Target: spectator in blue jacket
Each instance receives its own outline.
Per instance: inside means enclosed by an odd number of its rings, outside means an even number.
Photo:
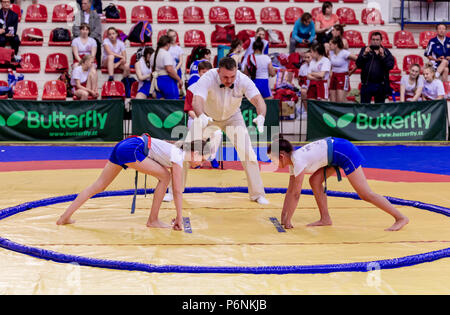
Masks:
[[[316,34],[315,31],[315,26],[310,13],[306,12],[295,22],[294,28],[292,33],[292,37],[290,39],[289,53],[293,53],[295,50],[297,44],[306,44],[310,45],[315,39]]]
[[[446,36],[447,28],[446,24],[439,24],[436,26],[437,36],[431,39],[428,44],[424,54],[430,61],[433,65],[435,71],[436,78],[441,78],[445,83],[448,79],[450,59],[450,37]]]

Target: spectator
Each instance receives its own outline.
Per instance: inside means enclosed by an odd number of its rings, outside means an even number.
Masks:
[[[195,48],[198,51],[193,55],[191,55],[193,59],[193,61],[191,62],[189,74],[190,76],[187,85],[189,87],[196,82],[197,82],[200,77],[198,71],[198,67],[199,63],[203,61],[207,61],[210,62],[211,55],[211,51],[205,47],[201,47],[197,49]]]
[[[298,77],[298,81],[300,88],[301,94],[301,98],[304,108],[307,109],[307,93],[309,86],[309,81],[307,77],[309,70],[309,66],[312,59],[311,52],[311,50],[309,50],[304,53],[303,58],[304,61],[300,67]]]
[[[253,48],[253,43],[257,40],[255,39],[260,38],[263,42],[264,46],[263,51],[264,54],[268,55],[269,51],[269,42],[265,39],[266,35],[266,31],[263,27],[259,27],[256,31],[255,36],[253,37],[248,41],[249,45],[246,49],[241,67],[241,70],[244,71],[245,69],[246,63],[245,65],[248,56],[254,53]]]
[[[269,80],[269,76],[273,76],[277,73],[272,64],[271,58],[267,55],[263,55],[264,44],[261,38],[258,37],[254,42],[252,48],[254,53],[248,56],[246,63],[248,65],[253,64],[256,69],[254,74],[255,76],[251,78],[260,92],[263,98],[266,99],[272,98],[272,93],[270,87]],[[248,72],[249,67],[247,66],[244,72],[246,75],[250,75],[249,70]]]
[[[349,47],[348,41],[347,40],[344,36],[344,26],[340,24],[337,24],[333,26],[331,32],[332,37],[331,38],[328,42],[324,44],[327,52],[329,51],[329,41],[337,37],[340,37],[344,45],[344,49],[348,49]]]
[[[151,80],[152,72],[150,64],[151,55],[154,53],[154,49],[151,47],[145,47],[141,58],[137,61],[135,66],[136,74],[137,78],[139,82],[138,87],[138,91],[136,95],[136,99],[147,99],[150,95]]]
[[[18,22],[18,15],[10,9],[11,4],[10,0],[1,0],[2,6],[0,17],[0,47],[4,47],[9,43],[14,51],[15,55],[15,59],[17,60],[19,59],[18,54],[18,50],[21,42],[17,34]]]
[[[174,66],[177,72],[177,74],[181,79],[182,77],[182,72],[181,68],[184,60],[184,52],[182,48],[176,43],[177,35],[176,31],[169,29],[167,32],[167,36],[169,36],[171,40],[171,44],[169,50],[169,52],[172,56],[174,60]]]
[[[243,45],[242,41],[238,38],[236,38],[231,42],[231,46],[229,51],[227,55],[227,57],[230,57],[234,59],[238,65],[239,70],[241,67],[241,54],[243,50]]]
[[[450,56],[450,37],[446,36],[447,28],[446,24],[438,24],[436,28],[437,32],[437,36],[431,39],[428,44],[424,55],[429,59],[433,66],[436,71],[435,74],[437,78],[441,78],[444,82],[448,81],[449,68]]]
[[[317,38],[317,41],[324,44],[330,41],[333,36],[332,31],[334,25],[339,24],[339,19],[337,15],[333,13],[333,6],[331,2],[327,1],[323,3],[321,13],[316,17],[315,22],[315,30]]]
[[[152,71],[152,79],[150,91],[151,95],[156,90],[156,98],[161,99],[161,98],[168,99],[179,99],[179,87],[183,85],[182,79],[178,76],[173,63],[173,59],[169,51],[171,40],[169,36],[163,34],[158,41],[157,48],[150,58],[150,64]]]
[[[331,64],[330,60],[326,57],[326,53],[324,45],[320,43],[314,43],[311,47],[311,55],[312,59],[309,65],[308,73],[307,78],[310,81],[307,94],[307,99],[311,99],[328,100],[328,81],[330,74],[331,68]]]
[[[71,78],[71,84],[73,88],[73,95],[82,100],[88,100],[89,96],[96,98],[99,96],[98,89],[98,78],[96,68],[93,64],[93,57],[89,55],[85,55],[80,61],[78,66],[74,68]]]
[[[88,24],[90,29],[90,37],[96,40],[98,48],[102,46],[102,25],[101,20],[99,14],[95,11],[91,9],[91,0],[81,0],[81,8],[80,13],[75,16],[75,20],[73,25],[72,30],[73,37],[80,37],[80,28],[82,23]],[[101,56],[101,50],[102,49],[97,49],[96,56],[96,60],[97,64],[101,64],[102,59]]]
[[[436,71],[433,64],[427,64],[424,69],[423,74],[424,72],[424,84],[422,94],[424,100],[440,100],[445,98],[445,89],[442,81],[436,78],[435,75]]]
[[[290,39],[289,53],[294,53],[297,44],[306,44],[311,45],[314,40],[316,35],[315,32],[315,26],[310,13],[306,12],[295,22],[294,28],[292,33],[292,37]]]
[[[114,73],[117,68],[123,70],[123,78],[128,77],[130,70],[129,65],[127,62],[126,48],[124,42],[118,38],[119,33],[114,27],[110,27],[107,31],[108,37],[104,40],[103,47],[104,52],[103,53],[102,67],[107,68],[109,77],[108,80],[113,82],[114,78]]]
[[[382,34],[378,32],[375,32],[371,34],[370,45],[362,48],[356,61],[356,65],[361,71],[361,89],[360,93],[361,97],[361,103],[370,103],[373,96],[375,99],[375,103],[384,103],[387,95],[392,93],[391,92],[389,81],[389,71],[395,66],[395,60],[390,51],[381,45],[382,41]]]
[[[91,10],[95,10],[97,13],[97,14],[101,15],[103,14],[102,1],[100,0],[93,0],[91,5],[90,8]],[[81,7],[82,7],[82,0],[77,0],[78,5]]]
[[[409,75],[403,75],[401,79],[400,86],[400,102],[411,101],[417,101],[421,100],[421,97],[424,84],[424,78],[420,74],[421,69],[419,64],[412,64],[409,69]]]
[[[89,37],[90,29],[88,24],[83,23],[80,27],[80,36],[73,39],[72,44],[72,50],[74,61],[73,67],[75,68],[81,60],[82,57],[86,55],[90,55],[95,58],[98,47],[97,48],[97,43],[93,38]]]
[[[349,64],[350,60],[356,61],[357,55],[352,54],[349,50],[344,49],[344,45],[342,40],[339,36],[331,40],[329,44],[330,49],[329,54],[331,65],[332,75],[330,81],[330,89],[329,94],[331,102],[338,102],[342,103],[346,102],[346,95],[349,90]]]

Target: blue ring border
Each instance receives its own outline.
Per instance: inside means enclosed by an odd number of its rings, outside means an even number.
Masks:
[[[419,254],[390,259],[365,262],[335,264],[313,265],[269,266],[252,267],[214,266],[157,265],[132,262],[97,259],[73,255],[64,254],[49,250],[23,245],[4,238],[0,237],[0,247],[12,251],[45,260],[61,263],[76,263],[82,266],[131,271],[138,271],[150,273],[210,273],[233,274],[322,274],[338,272],[367,272],[376,269],[392,269],[416,265],[450,257],[450,248]],[[0,220],[31,209],[61,203],[73,201],[78,195],[74,194],[33,201],[0,210]],[[398,205],[409,206],[441,214],[450,217],[450,208],[409,200],[385,196],[392,203]],[[248,187],[187,187],[184,193],[203,193],[207,192],[222,193],[248,193]],[[133,195],[135,190],[121,190],[117,191],[106,191],[91,197],[95,198]],[[360,199],[356,193],[335,191],[327,191],[328,196],[345,198]],[[286,193],[287,188],[265,188],[266,194]],[[153,193],[154,189],[139,189],[137,194]],[[312,195],[312,190],[303,189],[302,194]]]

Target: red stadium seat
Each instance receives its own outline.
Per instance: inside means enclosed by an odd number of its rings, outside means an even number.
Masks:
[[[135,73],[136,72],[135,67],[137,60],[137,56],[135,52],[131,57],[130,62],[130,71],[131,73]]]
[[[393,69],[389,71],[391,72],[388,73],[393,74],[399,74],[397,75],[401,74],[401,71],[399,67],[398,66],[397,60],[395,56],[394,57],[394,63],[395,61]]]
[[[71,5],[65,4],[59,4],[54,7],[52,17],[52,21],[53,23],[58,22],[70,22],[74,21],[74,9]]]
[[[21,19],[22,14],[20,6],[19,6],[16,4],[11,4],[10,7],[10,9],[18,15],[18,20],[20,23]]]
[[[48,81],[44,84],[43,91],[42,100],[66,100],[67,96],[67,90],[66,85],[63,81],[59,80],[50,80],[52,81]]]
[[[316,7],[312,9],[311,12],[312,17],[313,21],[315,21],[318,15],[321,13],[322,9],[321,7]]]
[[[410,48],[414,49],[419,47],[418,46],[415,42],[413,34],[411,32],[403,30],[401,30],[394,33],[394,45],[398,48]]]
[[[250,7],[242,6],[244,7],[240,7],[236,8],[235,13],[235,20],[236,24],[256,24],[257,22],[254,10]]]
[[[446,81],[445,83],[444,81],[444,86],[445,92],[447,97],[445,98],[450,99],[450,81]]]
[[[36,82],[29,80],[22,80],[17,82],[15,86],[14,91],[13,99],[18,100],[37,100],[38,96],[38,88]]]
[[[265,7],[261,9],[260,14],[261,23],[266,24],[281,24],[283,23],[279,9],[275,7]]]
[[[157,35],[157,42],[161,36],[166,35],[167,35],[167,29],[162,29],[164,30],[160,30]],[[179,46],[180,43],[178,33],[175,31],[177,37],[176,38],[176,42]]]
[[[413,64],[419,64],[422,70],[424,64],[422,56],[410,54],[412,55],[408,55],[404,56],[403,61],[403,68],[402,68],[408,75],[409,73],[409,67]]]
[[[433,31],[424,31],[420,33],[419,38],[419,43],[421,47],[425,49],[427,47],[429,40],[437,36],[437,32]]]
[[[365,44],[363,40],[362,35],[359,31],[353,30],[346,30],[348,31],[344,31],[343,37],[348,40],[349,48],[361,48],[365,46]]]
[[[384,25],[384,19],[383,21],[381,13],[378,9],[374,8],[364,8],[362,11],[361,16],[361,20],[363,24],[379,24]]]
[[[164,24],[165,23],[179,23],[177,8],[170,6],[163,6],[158,9],[157,18],[158,23]]]
[[[39,28],[27,28],[22,31],[21,40],[21,46],[42,46],[43,44],[43,38],[44,36],[42,30]],[[41,40],[36,40],[37,38],[41,38]],[[34,38],[35,40],[32,39]]]
[[[126,95],[125,91],[125,87],[123,83],[119,81],[107,81],[102,85],[101,98],[103,99],[116,98],[120,98],[125,99]]]
[[[140,81],[135,81],[134,83],[133,81],[130,92],[130,97],[133,99],[135,99],[138,92],[139,82]]]
[[[3,87],[8,87],[8,83],[6,81],[2,80],[0,80],[0,86]],[[8,94],[3,94],[5,95],[0,95],[0,99],[6,99],[8,98]]]
[[[339,18],[340,25],[341,24],[351,25],[355,25],[359,24],[359,22],[356,17],[355,11],[351,8],[345,7],[341,7],[336,10],[336,14]]]
[[[298,7],[288,7],[285,11],[285,20],[286,24],[295,24],[296,21],[302,16],[304,12],[302,8]]]
[[[41,4],[32,4],[27,7],[27,9],[25,19],[26,22],[46,22],[48,18],[48,15],[46,6]]]
[[[51,46],[71,46],[71,41],[57,42],[53,41],[53,31],[50,31],[49,41],[48,45]],[[72,36],[70,30],[68,30],[70,35],[70,39]]]
[[[150,7],[141,5],[139,5],[132,8],[131,17],[131,21],[132,23],[136,23],[140,21],[148,21],[151,23],[153,22],[152,17],[152,12]]]
[[[200,30],[193,29],[185,32],[184,37],[184,46],[187,47],[206,46],[206,41],[205,34]]]
[[[231,21],[229,13],[227,8],[219,6],[214,6],[216,7],[211,7],[209,13],[209,17],[210,23],[217,24],[227,24],[231,23]]]
[[[54,53],[47,56],[46,63],[45,72],[48,73],[61,73],[68,70],[69,69],[69,65],[67,55],[62,53]]]
[[[389,40],[388,34],[384,31],[380,30],[372,30],[374,31],[370,31],[368,37],[368,41],[370,44],[370,40],[372,33],[377,32],[381,33],[382,35],[382,46],[386,47],[387,48],[392,48],[392,44]]]
[[[126,23],[127,18],[126,9],[121,5],[119,5],[115,4],[115,5],[118,10],[120,15],[119,19],[107,18],[104,21],[107,23]]]
[[[38,55],[34,53],[26,53],[21,55],[21,60],[20,65],[16,70],[17,72],[22,73],[39,73],[41,67],[40,62],[39,55]]]
[[[202,24],[205,23],[205,20],[203,11],[201,7],[193,6],[189,6],[184,9],[183,14],[183,22],[186,23]]]
[[[270,41],[269,42],[269,47],[272,48],[286,48],[287,46],[287,44],[284,37],[283,32],[279,31],[280,30],[271,29],[270,31],[273,32],[276,38],[271,38],[271,36],[267,30],[266,35],[266,40]]]

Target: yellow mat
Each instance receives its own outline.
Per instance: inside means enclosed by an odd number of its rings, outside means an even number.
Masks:
[[[130,215],[131,196],[90,199],[74,216],[76,224],[68,226],[56,226],[55,221],[69,204],[64,203],[33,209],[0,221],[0,236],[21,244],[79,256],[162,265],[205,266],[276,266],[334,264],[370,261],[395,258],[438,250],[450,247],[449,217],[410,207],[399,207],[410,219],[410,224],[398,232],[384,232],[394,222],[390,216],[362,201],[344,198],[329,197],[329,206],[334,225],[330,227],[305,227],[319,217],[313,196],[303,195],[293,219],[294,229],[280,234],[268,218],[280,216],[284,195],[271,193],[267,197],[271,205],[261,206],[249,201],[246,193],[222,193],[184,194],[184,216],[190,218],[192,234],[164,229],[147,229],[145,225],[153,196],[138,196],[136,214]],[[450,259],[445,259],[400,269],[342,273],[287,275],[209,274],[165,274],[122,271],[55,263],[0,249],[0,294],[247,294],[450,294]],[[0,173],[0,209],[35,200],[76,193],[94,181],[100,170],[60,170]],[[450,204],[448,194],[450,183],[398,183],[370,181],[371,187],[380,194],[446,206]],[[189,186],[229,187],[246,185],[245,172],[229,170],[224,171],[194,170],[189,173]],[[288,174],[262,173],[265,187],[287,187]],[[134,171],[122,172],[108,190],[132,189]],[[173,203],[164,203],[159,218],[168,223],[175,215]],[[346,179],[338,184],[335,178],[329,181],[329,190],[353,191]],[[153,187],[155,183],[151,178],[148,186]],[[310,189],[305,179],[305,189]]]

